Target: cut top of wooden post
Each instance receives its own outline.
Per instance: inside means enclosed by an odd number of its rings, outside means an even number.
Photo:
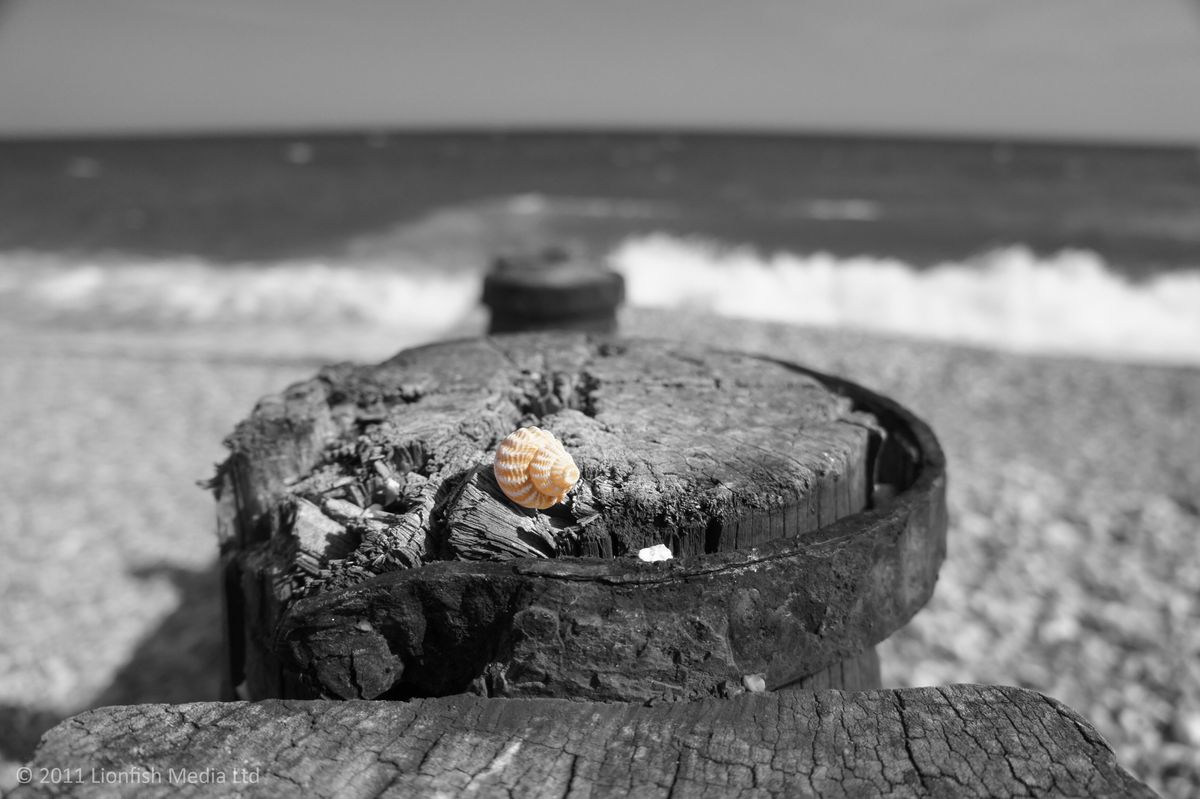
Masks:
[[[290,539],[296,581],[346,580],[435,560],[579,556],[617,557],[663,543],[678,557],[742,548],[813,530],[867,506],[872,489],[867,459],[882,430],[874,418],[809,374],[763,359],[660,342],[591,340],[576,333],[457,342],[408,351],[377,367],[335,367],[276,398],[265,400],[228,441],[233,450],[228,469],[240,478],[235,490],[245,515],[225,530],[246,544],[256,537]],[[540,513],[518,507],[499,491],[490,468],[497,443],[514,429],[535,423],[559,437],[583,475],[566,503]]]

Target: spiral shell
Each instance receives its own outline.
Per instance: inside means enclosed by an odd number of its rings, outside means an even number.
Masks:
[[[545,509],[565,501],[568,493],[579,479],[579,470],[571,457],[552,433],[532,426],[519,429],[501,441],[497,448],[494,465],[495,478],[503,492],[511,501],[523,507],[535,509]]]

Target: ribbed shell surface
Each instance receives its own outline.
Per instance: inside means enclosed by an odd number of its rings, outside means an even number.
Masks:
[[[504,494],[513,502],[523,507],[535,509],[546,509],[563,502],[579,478],[578,468],[561,443],[550,432],[532,426],[519,429],[500,442],[495,455],[494,472],[497,482]]]

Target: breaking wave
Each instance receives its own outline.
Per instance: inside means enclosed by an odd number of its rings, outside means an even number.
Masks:
[[[820,326],[842,326],[894,335],[932,338],[1025,352],[1072,354],[1111,359],[1200,365],[1200,270],[1166,272],[1136,283],[1119,276],[1094,253],[1073,251],[1042,258],[1019,246],[924,270],[894,259],[786,253],[768,254],[664,233],[628,237],[608,254],[611,264],[626,276],[630,305],[701,310],[729,316]],[[324,261],[286,261],[239,265],[215,264],[199,258],[150,259],[86,258],[40,253],[0,252],[0,313],[7,319],[91,324],[126,323],[176,327],[239,324],[315,325],[366,324],[407,331],[412,339],[430,339],[463,330],[462,320],[478,313],[480,269],[452,269],[415,255],[366,253]]]
[[[145,259],[118,258],[79,260],[49,254],[0,254],[0,308],[27,318],[165,325],[262,324],[309,323],[328,325],[345,322],[379,324],[437,333],[469,312],[478,300],[479,278],[476,273],[441,269],[418,260],[340,261],[282,261],[236,265],[214,264],[199,258]]]
[[[632,304],[662,308],[684,307],[731,316],[819,326],[842,326],[884,333],[946,340],[1024,352],[1074,354],[1111,359],[1200,364],[1200,269],[1162,273],[1135,283],[1115,273],[1094,252],[1064,251],[1051,257],[1039,257],[1022,247],[1000,249],[963,261],[918,270],[899,260],[864,257],[844,258],[823,254],[764,254],[749,248],[733,248],[703,241],[656,234],[628,239],[612,253],[611,261],[625,275]]]

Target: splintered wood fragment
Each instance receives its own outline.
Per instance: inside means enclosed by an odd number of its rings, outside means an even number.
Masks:
[[[347,533],[346,527],[328,516],[311,502],[298,497],[291,506],[292,519],[290,529],[298,550],[296,557],[301,566],[312,574],[318,573],[322,565],[331,559],[344,557],[355,545],[354,537]]]
[[[534,511],[521,508],[506,500],[489,469],[480,468],[473,471],[463,482],[456,494],[448,503],[445,525],[448,532],[447,539],[452,554],[458,558],[470,560],[504,560],[533,557],[544,558],[556,556],[559,546],[544,516]]]
[[[47,732],[30,766],[35,775],[49,769],[161,774],[162,780],[120,788],[139,797],[197,796],[214,797],[294,795],[314,797],[511,796],[554,799],[565,796],[878,797],[1065,797],[1150,799],[1157,795],[1123,768],[1093,727],[1071,709],[1038,693],[1010,687],[961,685],[850,694],[838,691],[744,694],[731,699],[653,706],[549,700],[497,700],[466,696],[398,702],[278,702],[107,707],[83,713]],[[52,785],[36,781],[13,792],[14,799],[48,796],[93,797],[113,795],[114,785],[87,780]],[[210,774],[204,785],[172,784],[170,775]]]

